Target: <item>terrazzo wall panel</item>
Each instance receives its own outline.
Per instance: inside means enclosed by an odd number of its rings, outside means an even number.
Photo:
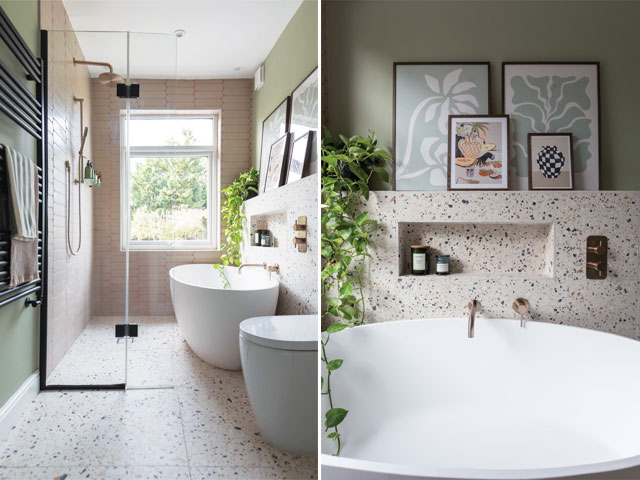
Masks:
[[[435,193],[373,192],[366,207],[371,217],[379,221],[379,229],[374,233],[372,255],[366,275],[367,322],[433,317],[458,317],[468,315],[467,305],[473,297],[482,303],[481,316],[497,318],[515,318],[511,306],[516,296],[529,299],[534,320],[586,327],[638,338],[638,325],[640,270],[639,262],[640,226],[640,192],[441,192]],[[517,228],[512,231],[521,237],[512,239],[510,251],[505,251],[505,241],[483,241],[480,246],[477,238],[455,235],[451,237],[455,244],[448,245],[438,239],[432,246],[442,254],[480,249],[496,256],[510,256],[514,262],[525,266],[524,272],[480,271],[453,273],[448,276],[429,275],[425,276],[399,275],[410,243],[399,242],[399,224],[405,222],[412,224],[446,222],[516,224]],[[605,280],[586,280],[586,238],[590,235],[605,235],[609,238],[608,275]],[[554,225],[553,241],[539,242],[540,227],[529,229],[525,226],[550,224]],[[527,270],[528,258],[538,263],[542,257],[554,263],[551,271]],[[553,245],[553,251],[545,253],[530,251],[536,246]],[[519,243],[531,248],[513,247]]]
[[[261,263],[265,262],[269,265],[280,264],[280,289],[277,309],[276,313],[285,315],[298,314],[314,314],[318,312],[317,298],[318,294],[318,267],[317,263],[318,251],[318,173],[291,184],[269,191],[245,202],[245,215],[248,219],[244,237],[243,256],[243,263]],[[299,216],[306,216],[308,227],[307,235],[308,241],[307,253],[299,253],[293,244],[294,233],[293,226]],[[258,228],[271,230],[275,242],[275,247],[261,247],[251,245],[251,234]]]
[[[125,100],[117,98],[115,85],[105,86],[93,78],[94,165],[103,175],[102,185],[95,193],[95,262],[94,266],[95,306],[94,316],[124,315],[125,289],[125,255],[120,248],[120,111],[125,108]],[[132,80],[140,85],[140,98],[131,101],[131,109],[221,109],[220,163],[219,168],[220,188],[225,188],[236,176],[249,170],[251,158],[252,79],[185,80]],[[168,272],[173,266],[191,263],[218,263],[221,251],[130,251],[130,314],[140,316],[173,315]]]
[[[48,47],[49,51],[48,74],[48,202],[48,277],[49,281],[47,306],[48,328],[47,365],[50,373],[85,327],[91,316],[92,303],[93,217],[93,190],[87,186],[81,186],[82,230],[82,245],[77,255],[71,255],[67,245],[67,197],[68,182],[65,164],[69,160],[74,167],[72,171],[74,179],[78,177],[78,153],[80,146],[80,104],[74,101],[74,97],[83,98],[84,124],[91,130],[91,80],[86,66],[74,66],[72,58],[84,59],[76,34],[72,33],[72,25],[61,0],[41,1],[41,28],[49,30]],[[80,224],[77,185],[73,184],[70,206],[70,230],[73,249],[78,247]],[[91,137],[88,137],[84,152],[90,159],[92,155]]]

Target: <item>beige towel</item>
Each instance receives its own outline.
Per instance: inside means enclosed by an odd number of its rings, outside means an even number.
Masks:
[[[12,288],[23,283],[39,279],[38,264],[37,240],[23,240],[13,237],[11,241],[11,254],[10,277],[9,287]]]
[[[20,284],[34,280],[39,279],[38,264],[37,217],[38,195],[38,185],[37,166],[28,158],[3,144],[7,164],[8,186],[10,191],[11,207],[11,222],[12,228],[10,278],[9,287],[12,288]]]

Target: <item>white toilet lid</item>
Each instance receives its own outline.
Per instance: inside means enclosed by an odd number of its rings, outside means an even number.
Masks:
[[[281,316],[269,316],[249,318],[240,323],[240,334],[247,340],[257,344],[277,349],[290,350],[318,350],[319,330],[319,315],[283,315]]]

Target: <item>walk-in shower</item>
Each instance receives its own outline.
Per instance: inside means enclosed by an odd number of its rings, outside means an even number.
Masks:
[[[130,205],[132,169],[130,158],[130,111],[159,110],[173,112],[176,108],[176,36],[172,34],[151,34],[124,32],[48,31],[47,45],[49,65],[48,94],[51,116],[49,139],[49,185],[51,193],[47,206],[50,220],[47,226],[49,263],[48,306],[42,313],[46,318],[46,348],[40,365],[48,388],[118,388],[171,386],[171,358],[175,321],[172,315],[163,316],[155,307],[164,296],[169,305],[168,270],[175,265],[176,254],[171,251],[147,250],[130,252],[129,241],[121,241],[121,232],[130,239],[131,214],[120,205]],[[140,84],[140,98],[121,98],[116,94],[118,85]]]

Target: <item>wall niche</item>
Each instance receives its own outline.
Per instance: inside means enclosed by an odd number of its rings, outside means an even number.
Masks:
[[[506,275],[529,277],[543,277],[552,278],[554,274],[554,224],[549,222],[505,223],[463,222],[398,222],[398,270],[400,276],[411,275],[410,258],[410,245],[428,245],[430,249],[430,272],[435,273],[436,255],[450,255],[450,274],[473,276]]]

